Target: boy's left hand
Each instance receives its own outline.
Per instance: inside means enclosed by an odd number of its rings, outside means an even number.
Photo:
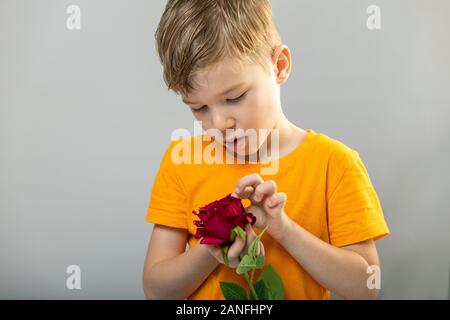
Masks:
[[[267,226],[267,232],[276,240],[280,240],[284,235],[292,221],[287,215],[284,210],[287,199],[286,193],[281,192],[277,192],[277,184],[272,180],[265,181],[257,174],[251,174],[241,178],[238,182],[235,190],[231,195],[238,198],[244,199],[248,199],[251,201],[251,205],[246,208],[246,212],[250,212],[256,216],[256,220],[255,227],[262,229]]]

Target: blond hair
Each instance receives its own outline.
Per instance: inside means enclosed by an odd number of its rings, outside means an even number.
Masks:
[[[281,44],[281,39],[273,20],[272,13],[272,8],[269,0],[168,0],[165,9],[155,33],[156,49],[163,67],[164,80],[169,90],[186,93],[196,89],[193,79],[196,73],[212,65],[225,58],[231,58],[240,65],[245,61],[252,61],[258,63],[267,71],[267,59],[271,57],[274,47]]]

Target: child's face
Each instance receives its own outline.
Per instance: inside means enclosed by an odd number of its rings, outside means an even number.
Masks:
[[[196,90],[186,96],[182,96],[183,100],[190,108],[197,120],[202,122],[202,126],[205,131],[213,128],[221,131],[224,144],[230,152],[240,155],[250,155],[256,153],[265,141],[274,127],[281,113],[280,98],[280,86],[275,75],[275,66],[269,59],[267,63],[271,65],[269,74],[258,63],[246,62],[240,68],[230,60],[224,60],[206,69],[195,76],[195,82],[198,86]],[[256,149],[250,150],[247,136],[234,143],[234,138],[243,136],[247,129],[256,129],[257,137]],[[259,129],[266,129],[264,134],[260,134]],[[231,140],[231,144],[225,142]],[[225,132],[228,128],[230,133]],[[227,92],[228,88],[233,90]],[[238,131],[233,130],[243,129]]]

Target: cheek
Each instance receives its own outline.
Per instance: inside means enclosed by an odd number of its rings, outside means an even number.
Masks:
[[[262,94],[253,96],[247,100],[245,106],[242,110],[246,110],[241,113],[239,118],[240,120],[238,126],[246,130],[251,129],[255,129],[257,136],[257,145],[250,148],[250,145],[247,144],[245,150],[245,154],[254,154],[259,148],[263,142],[267,138],[267,134],[263,131],[261,137],[259,130],[262,129],[269,129],[273,127],[273,123],[274,117],[273,112],[270,107],[272,105],[266,101],[266,95]]]
[[[275,117],[275,102],[273,98],[268,94],[262,90],[252,97],[251,101],[249,101],[249,105],[247,117],[248,121],[251,123],[251,127],[255,129],[267,129],[272,127],[272,123]]]

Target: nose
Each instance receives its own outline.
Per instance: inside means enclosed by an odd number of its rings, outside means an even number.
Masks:
[[[232,128],[234,125],[234,119],[221,110],[217,110],[218,109],[212,111],[212,125],[214,128],[219,130],[223,132],[228,128]]]

